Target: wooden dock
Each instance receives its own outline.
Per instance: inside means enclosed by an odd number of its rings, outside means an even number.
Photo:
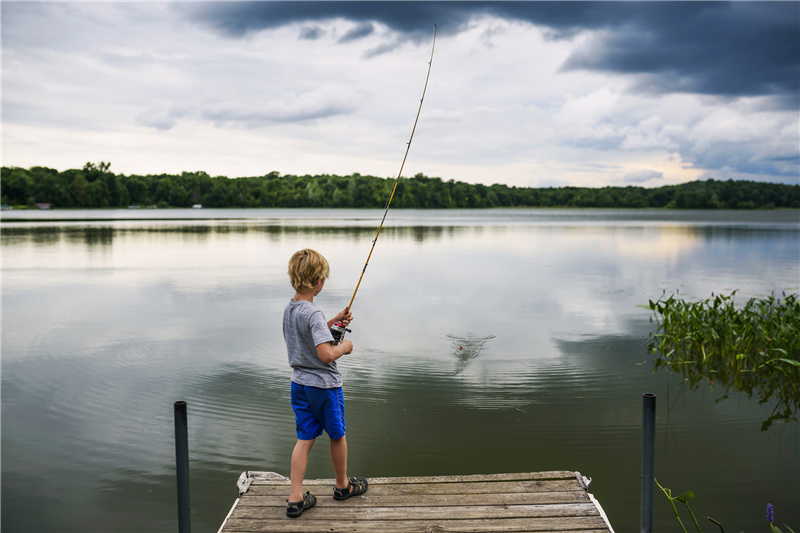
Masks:
[[[577,472],[555,471],[532,473],[421,477],[369,478],[369,489],[365,495],[337,502],[332,498],[333,480],[306,480],[303,487],[317,497],[317,505],[298,518],[288,518],[285,513],[290,481],[279,474],[260,472],[244,472],[237,483],[240,494],[218,533],[288,532],[396,532],[400,533],[423,532],[559,532],[614,533],[600,505],[588,491],[589,480]]]

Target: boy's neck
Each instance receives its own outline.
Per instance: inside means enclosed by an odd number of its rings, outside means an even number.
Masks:
[[[312,291],[304,292],[296,292],[295,296],[291,299],[294,301],[299,301],[303,300],[308,301],[313,303],[314,293],[313,289]]]

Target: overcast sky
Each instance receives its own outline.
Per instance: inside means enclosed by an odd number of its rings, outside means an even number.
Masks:
[[[422,93],[436,22],[438,29],[428,91],[403,175],[425,174],[449,180],[529,186],[664,185],[708,178],[800,183],[800,2],[177,2],[2,2],[2,165],[26,167],[79,168],[87,162],[109,161],[113,172],[128,174],[198,172],[235,177],[280,173],[397,176]]]

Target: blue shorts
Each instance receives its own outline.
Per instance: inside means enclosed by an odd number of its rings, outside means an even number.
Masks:
[[[324,429],[328,434],[330,438],[335,440],[344,437],[346,428],[344,402],[342,388],[324,389],[310,386],[306,386],[291,382],[291,402],[295,415],[297,437],[301,440],[312,440],[321,435]]]

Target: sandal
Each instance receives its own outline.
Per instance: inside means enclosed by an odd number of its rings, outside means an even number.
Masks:
[[[344,500],[352,496],[356,496],[364,494],[368,488],[368,483],[367,479],[362,477],[360,478],[353,477],[348,479],[348,487],[344,489],[340,489],[334,486],[334,500]]]
[[[306,510],[312,508],[316,503],[316,497],[308,492],[303,495],[303,500],[299,502],[289,502],[287,499],[287,506],[286,515],[292,518],[297,518]]]

